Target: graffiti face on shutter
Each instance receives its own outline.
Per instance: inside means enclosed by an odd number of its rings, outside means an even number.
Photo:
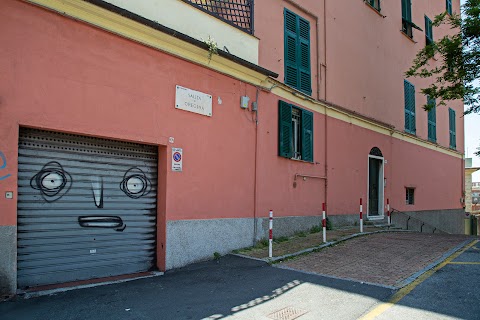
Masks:
[[[67,172],[59,162],[55,161],[50,161],[43,166],[42,169],[33,176],[30,181],[30,185],[34,190],[39,190],[43,200],[49,203],[57,201],[70,191],[73,181],[71,174]],[[132,167],[126,171],[119,185],[120,190],[127,196],[133,199],[137,199],[146,195],[151,191],[151,182],[143,170],[137,167]],[[124,231],[126,227],[121,217],[108,215],[90,215],[86,216],[78,216],[79,227],[112,228],[118,231]],[[91,176],[92,203],[96,208],[100,209],[104,208],[104,197],[105,193],[104,186],[104,180],[102,176]]]

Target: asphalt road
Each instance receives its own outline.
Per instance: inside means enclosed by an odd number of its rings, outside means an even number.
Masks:
[[[350,281],[335,279],[289,270],[272,267],[263,262],[232,256],[222,257],[219,262],[213,261],[200,263],[157,277],[60,293],[53,295],[27,299],[18,298],[13,301],[0,303],[0,320],[41,319],[235,319],[288,319],[287,314],[302,314],[298,319],[357,319],[363,316],[372,319],[480,319],[480,243],[472,247],[419,283],[413,283],[407,289],[408,293],[394,305],[386,304],[395,292],[389,288]]]
[[[447,263],[422,282],[414,287],[413,290],[392,307],[376,317],[371,318],[382,320],[405,319],[469,319],[476,320],[480,319],[480,242],[477,243],[451,261],[447,261]]]
[[[168,272],[162,276],[123,283],[65,292],[54,295],[0,303],[0,320],[69,319],[169,319],[222,319],[230,317],[237,319],[268,319],[268,315],[281,309],[292,307],[291,312],[298,310],[305,313],[300,319],[355,319],[380,300],[388,298],[393,292],[389,289],[348,281],[338,280],[272,267],[263,262],[232,256],[225,256],[219,262],[211,261],[192,265],[174,272]]]

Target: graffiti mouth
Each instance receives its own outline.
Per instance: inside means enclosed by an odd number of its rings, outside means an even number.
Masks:
[[[78,216],[78,222],[81,227],[90,228],[106,228],[115,229],[115,231],[123,231],[126,227],[126,226],[121,218],[117,216]]]

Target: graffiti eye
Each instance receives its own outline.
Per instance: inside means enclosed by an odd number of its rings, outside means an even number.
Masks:
[[[120,189],[128,196],[135,199],[139,198],[149,193],[151,189],[151,183],[150,181],[142,170],[136,167],[130,169],[126,172],[122,181],[120,184]]]
[[[145,184],[146,181],[138,177],[131,177],[127,180],[126,185],[126,187],[129,192],[133,194],[137,194],[143,191]]]
[[[60,173],[52,172],[54,173],[49,173],[43,177],[42,176],[41,183],[42,187],[50,191],[53,190],[57,190],[62,187],[65,183],[65,176],[58,174]]]
[[[52,161],[46,164],[43,167],[36,175],[32,177],[30,181],[30,185],[33,189],[40,190],[43,198],[46,202],[51,202],[55,201],[59,199],[70,189],[72,181],[70,174],[65,171],[60,163]]]

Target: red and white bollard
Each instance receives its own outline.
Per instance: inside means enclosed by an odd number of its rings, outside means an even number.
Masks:
[[[388,224],[390,227],[391,223],[391,216],[390,209],[389,200],[387,197],[387,218]]]
[[[360,232],[363,233],[363,213],[362,198],[360,198],[360,215],[359,213],[360,221]]]
[[[271,209],[269,212],[269,258],[272,258],[272,254],[273,236],[273,230],[272,232],[273,226],[273,212]]]
[[[326,243],[326,205],[324,202],[322,205],[322,219],[323,237],[323,242]]]

